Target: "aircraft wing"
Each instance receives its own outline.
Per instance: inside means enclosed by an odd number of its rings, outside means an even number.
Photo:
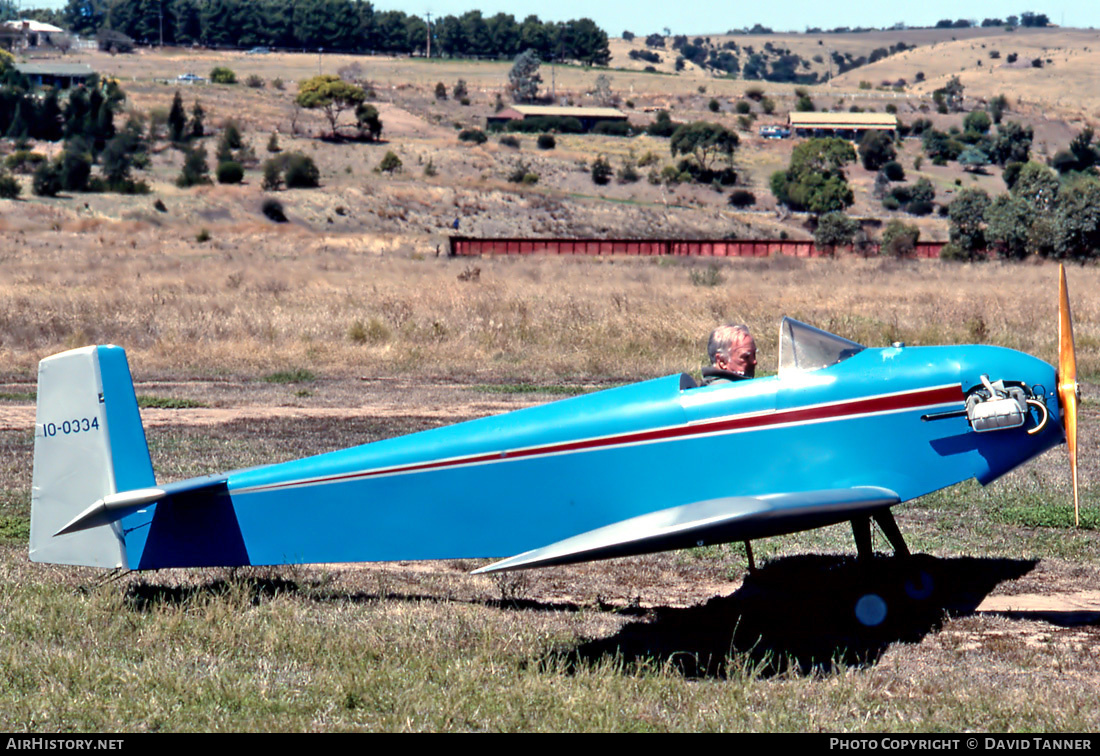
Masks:
[[[560,565],[766,537],[829,525],[900,503],[899,494],[884,488],[860,485],[852,488],[720,498],[673,507],[614,523],[492,564],[477,570],[474,574]]]

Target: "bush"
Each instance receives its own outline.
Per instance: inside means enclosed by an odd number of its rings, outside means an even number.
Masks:
[[[465,142],[469,142],[480,145],[486,142],[488,138],[482,130],[474,128],[472,129],[466,129],[460,132],[458,136],[459,141]]]
[[[264,80],[259,76],[255,74],[251,74],[245,79],[245,85],[251,88],[263,88],[265,84]]]
[[[262,168],[263,172],[263,178],[261,184],[261,188],[265,191],[276,191],[280,189],[283,182],[281,161],[274,159],[270,159],[265,161]]]
[[[45,155],[27,150],[16,150],[4,160],[4,166],[14,173],[32,174],[43,162],[47,161]]]
[[[905,174],[903,166],[895,160],[893,160],[885,163],[882,167],[882,171],[888,180],[894,182],[905,181]]]
[[[56,163],[42,162],[33,174],[32,191],[36,196],[55,197],[62,189],[61,172],[59,167]]]
[[[21,187],[17,179],[9,173],[4,172],[0,174],[0,198],[5,199],[14,199],[18,197],[21,192]]]
[[[238,163],[234,161],[220,162],[216,170],[217,181],[221,184],[238,184],[243,180],[244,172],[242,166]]]
[[[756,200],[755,195],[750,191],[742,189],[733,190],[728,199],[729,205],[738,208],[742,208],[749,207],[755,204]]]
[[[742,99],[737,102],[735,106],[736,112],[743,115],[751,112],[751,104],[746,100]]]
[[[154,204],[154,209],[158,211],[163,213],[167,212],[167,208],[163,201],[159,197]]]
[[[226,67],[216,67],[210,71],[210,81],[215,84],[237,84],[237,79],[235,73],[230,69]]]
[[[915,250],[919,235],[919,228],[913,225],[908,225],[898,220],[893,220],[885,227],[882,236],[881,254],[897,257],[911,256]]]
[[[319,171],[312,158],[300,153],[292,153],[287,157],[285,165],[285,183],[288,188],[314,188],[319,186]]]
[[[447,89],[446,85],[442,82],[438,82],[435,86],[434,93],[436,100],[446,100],[448,95],[447,94]]]
[[[269,198],[264,200],[261,209],[263,214],[269,219],[277,223],[284,223],[288,220],[285,214],[282,203],[275,199]]]
[[[376,168],[377,171],[390,174],[402,171],[402,162],[398,156],[392,151],[387,152]]]
[[[551,134],[540,134],[537,139],[537,148],[546,150],[555,149],[556,145],[556,138]]]
[[[184,161],[180,176],[175,180],[178,187],[185,188],[200,184],[209,184],[209,169],[207,163],[207,154],[205,148],[200,145],[185,152]]]
[[[592,181],[598,185],[605,185],[609,183],[613,173],[612,167],[605,156],[601,155],[592,163],[591,173]]]
[[[594,126],[592,130],[593,134],[612,136],[628,137],[632,135],[632,130],[629,123],[625,121],[602,121]]]
[[[499,144],[515,149],[519,149],[521,145],[519,141],[516,137],[509,135],[504,135],[499,140]]]
[[[717,113],[721,108],[719,101],[715,98],[711,98],[708,104],[708,109],[712,112]]]

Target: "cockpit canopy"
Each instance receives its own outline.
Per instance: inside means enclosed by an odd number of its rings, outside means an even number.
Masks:
[[[790,318],[785,316],[780,324],[779,347],[779,365],[778,372],[780,377],[795,372],[806,372],[821,369],[840,362],[865,349],[862,345]]]

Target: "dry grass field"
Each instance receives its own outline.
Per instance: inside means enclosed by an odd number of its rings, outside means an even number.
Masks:
[[[83,195],[0,201],[0,632],[0,731],[530,731],[1096,731],[1095,692],[1100,685],[1100,542],[1097,538],[1100,347],[1100,267],[1069,269],[1084,394],[1082,443],[1083,529],[1073,529],[1065,448],[1053,451],[985,489],[970,483],[898,508],[899,525],[943,590],[931,605],[897,616],[875,634],[855,630],[848,609],[861,579],[847,525],[755,543],[759,573],[748,575],[742,546],[723,546],[495,578],[468,575],[481,561],[249,570],[167,571],[110,578],[89,570],[30,565],[26,557],[37,360],[65,348],[111,342],[127,347],[159,481],[297,458],[627,382],[702,367],[707,333],[720,320],[746,322],[757,335],[764,374],[776,370],[776,325],[784,313],[868,345],[989,342],[1056,359],[1056,266],[1044,262],[961,264],[873,259],[700,260],[596,258],[448,259],[447,234],[518,236],[808,237],[804,218],[777,215],[766,188],[769,173],[786,164],[791,146],[743,134],[737,167],[760,201],[755,212],[734,212],[711,187],[592,184],[586,167],[597,153],[670,165],[667,139],[562,136],[551,152],[520,135],[521,147],[460,144],[456,127],[482,126],[508,73],[503,63],[167,51],[87,59],[122,82],[133,113],[168,108],[175,88],[156,81],[221,65],[263,77],[268,86],[183,87],[186,107],[199,98],[215,131],[236,118],[262,161],[269,135],[317,160],[322,188],[277,192],[291,222],[276,225],[263,217],[259,170],[249,168],[244,185],[178,189],[181,153],[159,143],[147,174],[150,196]],[[1015,117],[1035,126],[1039,155],[1060,150],[1097,107],[1088,88],[1091,32],[907,31],[900,39],[922,46],[810,90],[820,104],[898,105],[903,119],[914,118],[938,79],[959,71],[970,95],[1009,94]],[[328,127],[317,114],[293,112],[294,81],[357,62],[377,92],[385,143],[330,142],[316,138]],[[674,118],[735,121],[730,104],[748,85],[688,71],[680,76],[611,70],[614,91],[635,103],[630,119],[648,123],[647,108],[672,107]],[[901,157],[911,181],[926,175],[945,202],[960,184],[1003,190],[997,171],[976,178],[945,167],[912,168],[918,145],[907,143]],[[971,70],[984,45],[1027,58],[1047,46],[1053,63],[1040,69]],[[906,77],[921,69],[928,79],[915,96],[888,100],[858,88],[859,80]],[[554,74],[559,93],[584,105],[598,71],[562,66]],[[869,196],[872,175],[855,165],[856,207],[871,229],[893,217]],[[823,37],[860,55],[896,40],[892,33]],[[472,105],[432,97],[435,81],[468,81]],[[520,159],[541,177],[533,187],[511,184],[506,177]],[[399,154],[405,170],[390,177],[373,171],[387,149]],[[777,37],[775,42],[812,56],[816,37]],[[794,102],[790,86],[764,85],[781,103],[775,120]],[[921,238],[946,238],[942,219],[926,219]],[[613,66],[634,67],[619,39]],[[1061,71],[1064,91],[1034,78]],[[931,115],[941,129],[963,117]]]

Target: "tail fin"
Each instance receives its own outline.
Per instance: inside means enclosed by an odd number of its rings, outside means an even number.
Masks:
[[[118,522],[58,536],[54,534],[99,499],[111,494],[156,485],[124,349],[113,346],[91,346],[62,353],[42,360],[39,366],[32,491],[30,557],[32,561],[105,567],[126,566],[125,540]]]

